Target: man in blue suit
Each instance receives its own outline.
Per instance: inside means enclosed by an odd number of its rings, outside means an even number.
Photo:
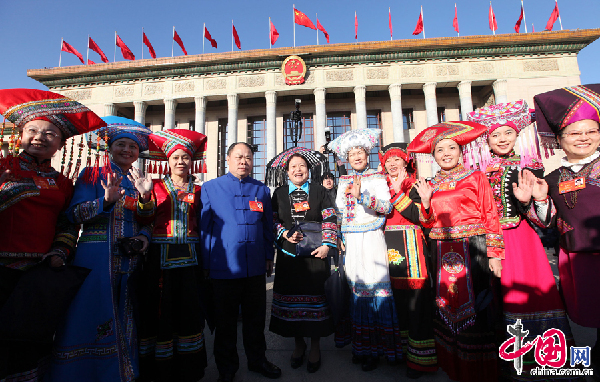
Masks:
[[[232,381],[239,367],[239,361],[236,344],[237,338],[237,320],[240,304],[242,313],[243,340],[249,370],[260,373],[269,378],[280,378],[281,370],[265,358],[266,345],[264,331],[266,316],[266,285],[265,272],[269,277],[272,271],[274,254],[273,243],[274,239],[271,201],[269,188],[261,182],[250,177],[253,161],[253,153],[248,143],[240,142],[231,145],[227,152],[228,174],[203,184],[201,196],[202,205],[201,218],[201,230],[203,265],[212,280],[216,324],[214,350],[215,360],[220,374],[219,381],[225,382]]]

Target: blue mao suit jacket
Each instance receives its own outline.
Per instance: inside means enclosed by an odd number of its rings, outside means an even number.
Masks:
[[[232,279],[256,276],[266,274],[265,261],[274,259],[273,240],[274,242],[272,208],[269,188],[261,182],[249,177],[240,180],[228,172],[223,176],[209,181],[203,184],[201,195],[202,207],[200,219],[203,265],[204,269],[209,271],[210,277],[216,279]],[[250,201],[258,201],[263,203],[263,212],[251,211],[250,206]]]

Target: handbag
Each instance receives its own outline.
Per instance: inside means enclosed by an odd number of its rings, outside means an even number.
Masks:
[[[350,298],[350,288],[347,281],[342,260],[343,256],[340,254],[339,259],[339,263],[336,262],[337,267],[327,280],[325,282],[324,286],[327,303],[330,309],[333,321],[335,326],[346,316],[349,314]]]
[[[314,250],[323,245],[322,232],[322,222],[302,221],[297,223],[299,229],[303,236],[303,238],[300,242],[296,244],[296,256],[303,257],[311,257]]]
[[[0,341],[52,342],[55,331],[63,318],[71,302],[91,270],[83,267],[68,265],[55,268],[50,266],[46,260],[26,271],[21,275],[6,302],[0,309]]]

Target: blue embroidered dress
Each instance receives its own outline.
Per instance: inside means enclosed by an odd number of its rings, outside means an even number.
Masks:
[[[377,357],[384,354],[389,361],[402,359],[402,352],[400,332],[395,310],[388,265],[387,249],[383,232],[386,216],[392,209],[388,185],[384,174],[368,169],[363,172],[340,177],[336,205],[342,217],[341,230],[346,248],[345,265],[346,273],[352,292],[351,309],[353,355]],[[352,183],[355,175],[361,176],[361,194],[359,200],[345,191]]]
[[[102,175],[94,185],[82,180],[85,169],[80,175],[75,186],[74,196],[67,211],[68,218],[73,222],[83,224],[83,230],[81,234],[73,264],[88,268],[92,270],[70,306],[64,324],[57,332],[49,381],[104,381],[108,382],[131,381],[138,377],[138,346],[132,301],[133,289],[129,284],[130,275],[137,269],[141,255],[130,257],[121,256],[117,241],[121,238],[142,235],[150,238],[151,231],[137,223],[153,206],[153,201],[144,205],[137,203],[139,194],[132,183],[116,164],[112,163],[112,171],[123,177],[120,185],[126,194],[104,212],[104,190],[99,179],[106,180]],[[126,199],[131,203],[133,197],[134,203],[126,206]]]

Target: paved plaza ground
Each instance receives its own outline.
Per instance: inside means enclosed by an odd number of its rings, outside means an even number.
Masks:
[[[320,370],[312,375],[308,373],[305,366],[295,370],[290,367],[290,357],[294,347],[294,340],[290,338],[283,338],[268,331],[268,320],[266,328],[267,352],[267,358],[282,369],[282,376],[280,381],[291,382],[365,382],[372,381],[377,382],[410,381],[406,376],[406,365],[390,366],[385,361],[379,363],[379,367],[375,370],[370,372],[362,372],[360,365],[351,364],[351,345],[339,350],[334,347],[333,335],[322,339],[322,365]],[[246,365],[246,360],[243,350],[241,324],[241,320],[238,325],[238,352],[240,356],[240,369],[236,375],[235,382],[265,382],[269,380],[261,375],[247,370]],[[579,326],[571,322],[571,326],[577,346],[593,346],[596,339],[596,330]],[[214,337],[206,330],[206,340],[209,359],[205,377],[202,381],[217,381],[218,373],[212,353]],[[417,381],[424,382],[440,382],[451,381],[443,371],[439,370],[435,373],[425,375]],[[273,277],[267,279],[268,296],[267,301],[267,321],[270,317],[272,295]],[[557,268],[557,259],[550,250],[548,257],[556,278],[558,273]],[[600,381],[597,375],[595,379],[588,377],[587,381]]]

